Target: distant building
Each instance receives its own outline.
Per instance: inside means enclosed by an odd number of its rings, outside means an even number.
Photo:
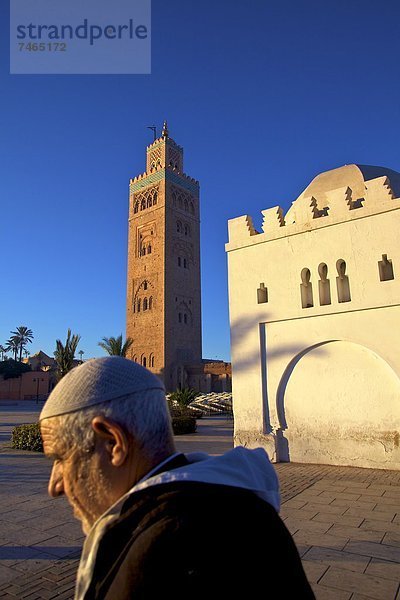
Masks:
[[[30,365],[32,371],[40,370],[43,371],[56,370],[56,364],[55,359],[49,356],[42,351],[40,351],[35,354],[21,360],[24,363]]]
[[[381,167],[348,165],[318,175],[292,205],[285,216],[278,206],[263,211],[262,232],[256,231],[249,215],[229,220],[228,258],[235,430],[235,443],[250,446],[264,446],[274,460],[363,466],[400,469],[400,363],[399,340],[400,312],[400,244],[400,174]]]
[[[208,363],[202,361],[200,259],[200,212],[199,182],[183,173],[183,149],[170,137],[165,121],[161,136],[146,148],[146,172],[130,180],[127,298],[127,336],[133,339],[131,358],[151,370],[163,380],[168,391],[188,385],[204,391],[214,384],[219,388],[230,386],[229,370],[231,365],[207,368]]]
[[[40,350],[39,352],[22,360],[23,363],[27,364],[31,367],[31,371],[23,373],[20,377],[5,379],[0,375],[0,400],[42,400],[46,399],[48,395],[56,384],[56,365],[55,360]]]

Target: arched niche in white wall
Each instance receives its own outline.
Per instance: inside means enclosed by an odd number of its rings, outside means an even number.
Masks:
[[[291,361],[285,371],[278,389],[277,406],[281,428],[280,433],[285,439],[287,454],[283,459],[298,462],[306,462],[355,465],[367,467],[400,468],[399,434],[400,430],[400,380],[389,364],[373,351],[361,345],[347,341],[334,340],[321,343],[304,350]]]

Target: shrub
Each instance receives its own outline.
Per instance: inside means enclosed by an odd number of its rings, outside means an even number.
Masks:
[[[172,402],[176,403],[180,406],[184,407],[191,403],[195,399],[198,394],[199,393],[190,388],[185,388],[183,389],[178,389],[170,394],[170,398]]]
[[[43,452],[43,448],[42,439],[40,431],[39,423],[31,424],[21,425],[14,428],[12,432],[12,448],[23,450],[28,450],[32,451]]]
[[[196,418],[189,416],[176,416],[172,418],[172,424],[174,435],[181,435],[186,434],[195,433],[197,425],[196,422]]]

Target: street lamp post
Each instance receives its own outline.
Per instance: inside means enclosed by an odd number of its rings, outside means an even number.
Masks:
[[[39,398],[39,390],[40,378],[39,377],[35,378],[32,380],[37,382],[36,397],[36,404],[38,404]],[[42,380],[43,381],[44,381],[43,377]]]

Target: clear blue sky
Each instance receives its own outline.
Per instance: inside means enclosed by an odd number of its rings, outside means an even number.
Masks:
[[[247,213],[260,225],[260,210],[280,203],[285,210],[317,173],[347,163],[378,164],[399,170],[400,56],[398,29],[400,6],[395,0],[267,1],[204,0],[200,2],[154,0],[152,6],[152,75],[111,76],[9,76],[8,2],[0,0],[0,241],[0,344],[17,325],[28,325],[36,336],[29,350],[53,353],[56,338],[65,338],[68,327],[82,336],[81,347],[87,357],[103,354],[97,343],[103,337],[125,333],[125,303],[128,191],[129,178],[144,171],[145,148],[153,136],[145,127],[168,119],[171,136],[185,149],[185,172],[201,181],[202,249],[203,357],[230,359],[225,245],[228,219]]]

